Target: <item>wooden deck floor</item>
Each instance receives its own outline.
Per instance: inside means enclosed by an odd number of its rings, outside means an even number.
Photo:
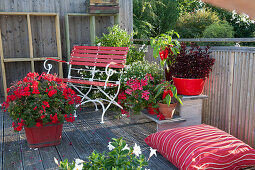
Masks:
[[[100,120],[101,112],[96,112],[90,108],[84,108],[79,114],[79,116],[74,123],[66,123],[64,126],[62,141],[60,145],[52,147],[48,147],[36,149],[31,149],[27,146],[24,130],[19,133],[14,133],[11,124],[12,122],[7,113],[6,115],[1,109],[0,112],[0,136],[1,146],[0,165],[2,170],[13,170],[20,169],[31,170],[58,169],[53,159],[55,157],[60,160],[69,159],[71,162],[75,158],[79,158],[85,160],[91,153],[94,150],[101,152],[109,150],[107,147],[109,139],[123,137],[128,142],[129,146],[134,144],[135,142],[141,146],[144,156],[148,157],[149,153],[149,146],[144,142],[144,138],[150,134],[156,132],[156,127],[154,123],[149,120],[143,121],[142,123],[132,124],[127,124],[127,118],[119,119],[114,119],[115,111],[110,111],[105,115],[105,124],[100,124]],[[158,153],[156,158],[155,156],[150,159],[148,168],[153,169],[165,170],[177,169],[169,162]]]

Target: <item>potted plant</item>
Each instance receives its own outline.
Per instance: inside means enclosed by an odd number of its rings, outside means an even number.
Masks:
[[[121,80],[122,84],[121,87],[122,87],[121,91],[118,96],[118,102],[123,108],[121,111],[121,113],[126,115],[129,116],[129,111],[132,110],[132,112],[137,113],[137,114],[145,108],[149,108],[149,110],[152,114],[156,114],[152,111],[154,111],[156,103],[156,101],[154,97],[154,90],[155,86],[161,82],[163,78],[163,70],[159,68],[158,64],[154,62],[143,61],[139,61],[131,64],[127,67],[125,68],[124,73]]]
[[[160,59],[160,63],[162,67],[163,68],[166,64],[165,73],[166,80],[171,81],[172,79],[171,73],[169,69],[169,67],[174,61],[174,56],[176,56],[179,52],[180,44],[177,40],[173,40],[172,37],[173,36],[177,36],[175,37],[179,38],[179,34],[173,30],[171,30],[171,31],[164,34],[162,34],[154,38],[151,38],[150,44],[153,49],[153,55],[156,60],[159,55]]]
[[[80,100],[80,96],[79,98],[72,89],[68,88],[66,84],[62,82],[63,81],[55,76],[57,75],[48,74],[28,73],[25,78],[12,84],[10,88],[6,89],[8,94],[7,99],[3,104],[3,108],[10,113],[11,118],[15,121],[11,124],[15,131],[21,131],[24,126],[29,147],[40,147],[56,145],[60,143],[62,131],[63,123],[65,119],[68,122],[73,122],[75,119],[72,114],[76,108],[76,104],[79,104]]]
[[[188,50],[185,43],[182,43],[181,46],[180,53],[176,56],[174,57],[174,61],[170,66],[170,71],[173,77],[173,80],[178,92],[178,94],[183,95],[199,95],[202,93],[205,81],[209,74],[212,70],[212,66],[214,65],[215,61],[215,59],[211,58],[210,55],[209,49],[208,45],[203,51],[199,46],[196,46],[192,44],[190,49]]]
[[[171,119],[173,116],[175,109],[176,105],[177,107],[177,103],[178,101],[181,105],[183,103],[177,94],[177,90],[175,86],[169,81],[164,81],[160,84],[156,86],[155,91],[157,91],[155,98],[159,98],[158,103],[159,108],[159,112],[166,118],[164,119]]]

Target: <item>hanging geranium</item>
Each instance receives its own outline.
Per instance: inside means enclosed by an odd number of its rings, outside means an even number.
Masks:
[[[14,121],[12,125],[15,131],[21,131],[24,126],[31,127],[35,126],[39,127],[51,123],[63,123],[65,119],[68,122],[73,122],[75,119],[72,113],[73,113],[76,108],[76,104],[80,104],[80,97],[71,89],[59,78],[55,75],[49,74],[28,73],[26,77],[21,80],[14,83],[7,90],[8,95],[6,100],[2,106],[4,110],[9,112],[11,117]]]

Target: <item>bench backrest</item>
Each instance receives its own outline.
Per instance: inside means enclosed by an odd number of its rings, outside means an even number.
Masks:
[[[105,67],[112,62],[117,63],[117,65],[111,65],[108,67],[117,68],[122,68],[125,66],[126,58],[128,51],[128,47],[112,47],[92,46],[74,46],[73,50],[72,51],[70,60],[70,64],[75,65],[92,66],[101,67]]]

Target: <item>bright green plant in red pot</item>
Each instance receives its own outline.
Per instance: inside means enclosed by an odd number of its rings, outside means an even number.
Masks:
[[[8,95],[6,100],[2,105],[4,109],[10,113],[10,117],[14,120],[12,124],[14,131],[21,131],[24,126],[26,134],[28,143],[30,147],[39,147],[55,145],[60,143],[62,131],[63,123],[65,119],[68,122],[73,122],[75,119],[72,113],[73,113],[76,108],[76,104],[79,104],[81,98],[71,89],[59,78],[55,75],[49,74],[28,73],[26,77],[21,80],[14,83],[7,90]]]
[[[202,93],[204,85],[206,78],[210,76],[209,75],[215,62],[215,59],[210,57],[209,47],[205,47],[205,50],[202,50],[201,47],[192,44],[190,49],[187,49],[186,44],[182,42],[181,46],[180,53],[174,57],[174,61],[169,67],[170,71],[173,76],[173,80],[178,92],[178,94],[183,95],[199,95]]]
[[[157,98],[159,109],[159,119],[170,119],[172,118],[176,107],[178,102],[181,104],[183,103],[177,94],[177,90],[175,86],[169,81],[163,81],[161,84],[157,85],[154,91],[156,91],[157,92],[155,96],[156,100]]]

